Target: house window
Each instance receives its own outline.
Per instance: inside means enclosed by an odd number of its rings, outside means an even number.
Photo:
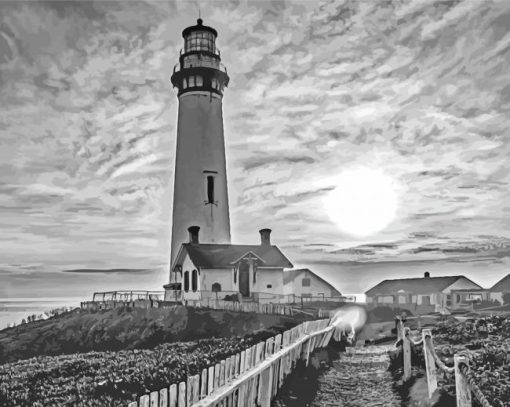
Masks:
[[[273,288],[272,287],[271,283],[270,285],[269,283],[266,287],[269,289]]]
[[[449,293],[447,296],[446,294],[446,306],[449,307],[452,305],[452,297]]]
[[[234,274],[234,284],[238,283],[237,282],[237,268],[234,268],[233,272]]]
[[[214,176],[208,175],[207,178],[207,203],[210,204],[214,204]]]
[[[219,292],[223,289],[221,289],[221,284],[220,284],[216,282],[212,284],[212,291],[215,292]]]
[[[256,270],[257,269],[253,268],[253,282],[255,285],[256,281],[256,276],[257,272],[256,274]]]
[[[184,291],[187,292],[189,291],[189,271],[185,271],[184,276]]]
[[[431,303],[431,301],[430,296],[422,296],[422,305],[430,305]]]
[[[309,278],[303,278],[302,281],[302,286],[305,287],[310,287],[311,285],[311,279]]]
[[[398,298],[398,303],[401,304],[405,304],[407,301],[407,296],[403,295],[399,295]]]
[[[384,303],[393,304],[394,302],[394,297],[392,296],[378,296],[377,298],[377,302],[380,303]]]
[[[196,292],[198,288],[198,272],[195,268],[192,272],[192,283],[191,281],[192,291],[195,292]]]
[[[312,296],[312,294],[308,293],[304,293],[300,296],[302,296],[302,298],[311,298]]]

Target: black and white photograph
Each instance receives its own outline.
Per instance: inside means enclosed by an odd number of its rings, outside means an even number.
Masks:
[[[0,0],[0,407],[510,407],[510,0]]]

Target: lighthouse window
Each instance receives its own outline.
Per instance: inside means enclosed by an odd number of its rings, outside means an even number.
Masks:
[[[207,203],[212,204],[214,203],[214,176],[207,176]]]
[[[203,80],[202,76],[196,76],[196,86],[203,86]]]
[[[186,38],[185,47],[185,52],[192,51],[205,51],[214,52],[214,37],[212,33],[206,32],[193,32]]]
[[[189,85],[190,87],[194,87],[195,85],[195,78],[194,76],[190,76],[189,79]]]
[[[187,88],[187,80],[185,77],[183,80],[183,86],[182,84],[184,90],[185,89]]]
[[[217,89],[218,87],[218,82],[216,78],[212,78],[211,83],[211,85],[213,89]]]

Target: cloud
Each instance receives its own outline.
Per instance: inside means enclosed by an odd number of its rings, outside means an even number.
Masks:
[[[231,79],[223,107],[234,242],[253,242],[258,227],[272,227],[275,241],[300,261],[326,261],[335,264],[342,255],[369,261],[460,255],[463,259],[504,258],[506,249],[481,250],[475,243],[489,232],[506,240],[510,224],[508,109],[510,101],[508,63],[510,49],[507,22],[510,11],[509,2],[433,2],[416,0],[399,4],[384,2],[201,2],[205,22],[219,30],[218,45]],[[181,30],[196,20],[196,4],[183,2],[59,2],[0,3],[0,99],[5,102],[0,117],[0,222],[6,238],[0,252],[5,261],[53,264],[81,268],[158,267],[168,261],[174,151],[178,100],[168,80],[182,45]],[[385,230],[363,241],[342,233],[330,220],[321,202],[322,195],[334,186],[330,181],[352,166],[363,166],[384,172],[400,186],[398,218]],[[444,236],[460,245],[444,246]]]

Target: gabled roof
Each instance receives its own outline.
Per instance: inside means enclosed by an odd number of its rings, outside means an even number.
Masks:
[[[253,260],[257,259],[258,260],[262,262],[264,264],[266,263],[262,258],[251,251],[249,251],[245,253],[238,258],[229,263],[233,265],[234,265],[246,258],[250,258]]]
[[[262,265],[265,267],[286,268],[292,268],[293,266],[289,259],[283,254],[277,246],[249,245],[210,244],[195,244],[187,243],[182,245],[181,250],[187,252],[191,260],[197,267],[208,268],[214,268],[233,267],[233,262],[238,261],[250,252],[263,261]]]
[[[510,292],[510,274],[509,274],[503,278],[494,285],[490,290],[490,291],[497,292]]]
[[[284,272],[283,277],[283,281],[284,285],[289,283],[293,281],[300,274],[304,272],[307,272],[316,277],[316,278],[329,286],[331,290],[333,290],[340,295],[342,294],[330,283],[318,275],[307,268],[303,268],[301,269],[289,270]]]
[[[461,278],[467,278],[461,275],[456,276],[436,277],[431,277],[411,278],[403,279],[385,280],[365,292],[366,295],[386,295],[396,294],[402,289],[405,293],[416,294],[427,294],[441,292]],[[483,288],[479,286],[480,289]]]

